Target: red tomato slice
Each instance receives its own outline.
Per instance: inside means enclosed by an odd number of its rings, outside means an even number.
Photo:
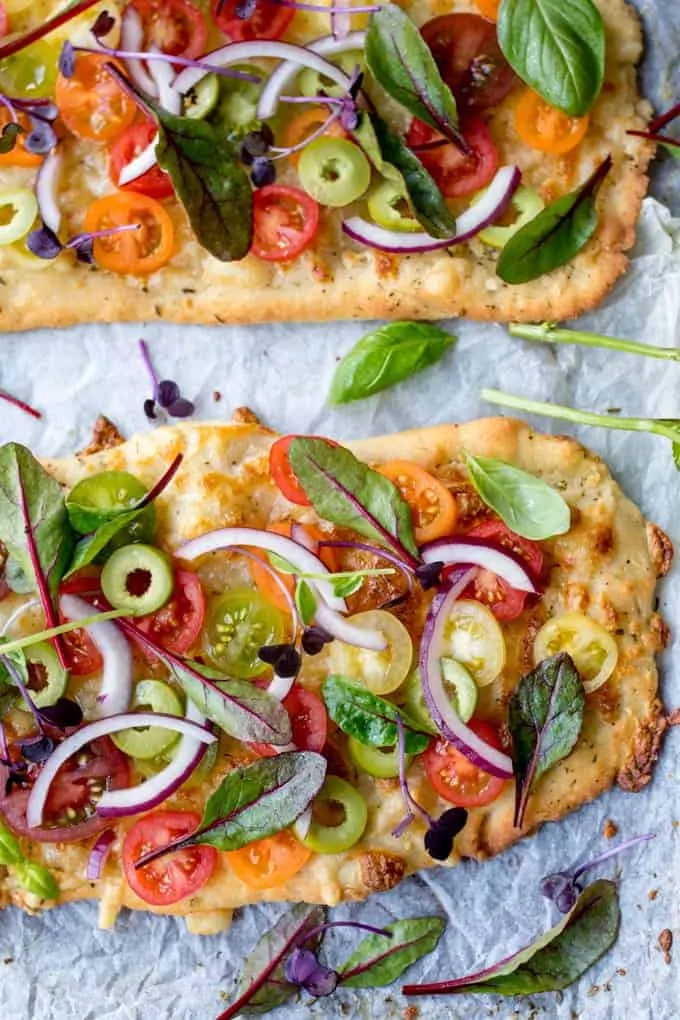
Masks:
[[[298,750],[308,750],[320,753],[326,743],[328,726],[328,716],[324,703],[319,696],[296,683],[282,703],[290,718],[292,730],[292,741]],[[262,743],[254,743],[250,745],[257,754],[264,757],[274,757],[279,751],[271,745]]]
[[[499,161],[498,152],[485,122],[480,116],[471,115],[461,119],[460,130],[470,150],[466,155],[454,144],[448,142],[436,131],[417,119],[412,121],[407,137],[407,143],[436,181],[446,198],[456,198],[472,195],[489,184],[498,169]],[[441,140],[441,145],[433,144]]]
[[[128,191],[139,193],[158,200],[173,197],[174,189],[169,176],[157,165],[136,179],[124,185],[119,184],[121,173],[128,165],[148,147],[158,132],[154,122],[147,121],[131,125],[114,143],[110,151],[109,174],[114,185]]]
[[[437,17],[426,23],[421,30],[424,39],[430,48],[444,80],[450,87],[461,107],[479,110],[487,109],[500,103],[511,90],[517,79],[502,53],[497,38],[496,25],[475,14],[452,14]]]
[[[524,608],[527,593],[516,590],[496,575],[488,571],[479,571],[475,579],[462,595],[463,598],[474,598],[488,606],[499,621],[509,622],[519,617]],[[502,549],[506,549],[522,560],[532,577],[539,580],[543,569],[543,552],[538,544],[515,534],[501,521],[496,519],[483,522],[468,532],[469,537],[487,540]]]
[[[131,5],[139,13],[144,29],[144,51],[154,46],[164,53],[189,59],[193,59],[205,53],[208,37],[208,28],[205,16],[188,0],[131,0]]]
[[[176,655],[185,655],[199,638],[205,617],[205,597],[198,577],[190,571],[178,569],[175,572],[175,587],[173,595],[169,602],[155,613],[141,618],[135,621],[136,625],[157,643]]]
[[[89,676],[103,669],[103,659],[96,645],[85,629],[78,629],[62,635],[62,639],[70,665],[70,671],[73,676],[80,677]],[[63,586],[62,591],[83,595],[94,594],[93,587],[99,588],[97,582],[88,578],[75,578],[66,584],[73,586]],[[66,622],[66,618],[60,614],[60,623]]]
[[[254,233],[251,250],[259,258],[269,261],[286,261],[295,258],[311,244],[317,232],[319,224],[319,204],[299,188],[280,185],[269,185],[255,191],[253,198],[253,227]]]
[[[0,38],[1,38],[7,35],[9,30],[9,19],[7,11],[4,4],[0,2]]]
[[[101,568],[95,565],[88,565],[79,570],[66,580],[61,583],[60,588],[60,593],[69,594],[97,596],[101,596],[101,587],[100,582]]]
[[[139,869],[135,868],[136,861],[145,854],[194,831],[200,823],[200,816],[191,812],[161,811],[146,815],[137,821],[127,834],[123,843],[122,860],[125,876],[130,887],[145,902],[158,906],[170,905],[196,893],[211,877],[216,866],[218,858],[216,849],[211,846],[194,846],[171,853]]]
[[[457,806],[468,808],[478,807],[490,804],[499,796],[505,787],[507,781],[491,775],[472,763],[451,744],[440,738],[433,740],[423,756],[426,773],[430,782],[439,796]],[[474,718],[467,724],[478,736],[497,749],[503,749],[498,733],[491,724]]]
[[[214,19],[220,30],[234,42],[249,41],[257,39],[276,40],[281,38],[290,24],[295,14],[294,8],[288,8],[278,4],[273,0],[254,0],[252,11],[247,18],[239,17],[238,10],[243,4],[243,0],[213,0],[212,9]]]
[[[292,434],[282,437],[274,442],[270,450],[269,463],[269,471],[272,479],[287,500],[301,506],[310,506],[311,504],[296,477],[288,461],[288,450],[293,439],[300,438],[322,439],[334,446],[339,446],[334,441],[318,436],[300,436]]]
[[[5,793],[7,770],[0,765],[0,814],[18,835],[45,842],[77,842],[93,836],[106,828],[110,822],[95,815],[97,797],[93,795],[92,783],[97,784],[102,792],[104,788],[113,790],[126,788],[130,782],[128,759],[106,736],[96,740],[72,757],[59,771],[50,789],[45,810],[43,827],[29,829],[26,823],[26,810],[31,788],[42,769],[41,765],[29,766],[26,786],[18,787],[13,785],[9,793]]]

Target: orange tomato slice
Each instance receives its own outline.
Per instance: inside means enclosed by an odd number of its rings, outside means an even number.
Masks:
[[[73,76],[69,78],[60,75],[57,81],[55,99],[62,121],[71,133],[80,138],[102,142],[115,140],[133,122],[138,107],[119,86],[106,68],[106,63],[114,63],[109,57],[92,54],[80,54],[77,58]]]
[[[453,531],[457,520],[457,510],[455,501],[450,491],[437,479],[418,465],[407,461],[392,461],[376,469],[393,482],[412,510],[415,538],[420,545],[448,535]]]
[[[27,168],[34,168],[40,166],[45,156],[28,151],[25,147],[26,134],[22,132],[17,135],[15,144],[12,150],[6,153],[0,153],[0,166],[17,166]],[[0,133],[13,119],[9,111],[4,105],[0,109]],[[21,113],[18,118],[19,123],[26,133],[30,132],[31,126],[28,116]]]
[[[252,888],[259,889],[267,889],[284,884],[302,869],[312,856],[312,852],[304,846],[287,830],[270,837],[250,844],[236,851],[226,852],[225,857],[230,867],[239,879]]]
[[[288,614],[288,604],[279,586],[273,579],[268,570],[253,559],[250,563],[250,571],[253,580],[262,595],[273,605]],[[332,549],[325,549],[321,551],[320,557],[330,571],[336,571],[338,562],[336,552]],[[280,535],[290,536],[293,522],[287,521],[281,521],[270,525],[267,530]],[[314,540],[318,541],[328,537],[323,531],[314,525],[305,525],[304,529],[308,536]],[[294,595],[295,585],[292,575],[277,572],[287,590]],[[258,558],[265,559],[265,554],[258,553]]]
[[[521,96],[515,110],[515,127],[520,138],[529,146],[543,152],[557,155],[566,153],[577,147],[585,137],[589,124],[589,116],[572,117],[552,107],[535,92],[529,88]]]
[[[139,224],[139,229],[94,239],[94,258],[101,267],[118,274],[147,275],[156,271],[166,264],[172,256],[174,249],[174,228],[168,212],[159,202],[145,195],[123,191],[95,200],[88,209],[85,220],[85,232],[92,233],[117,227]]]
[[[293,118],[287,125],[285,129],[284,143],[287,148],[293,148],[317,131],[327,120],[330,112],[325,108],[315,107],[306,110]],[[334,121],[324,133],[325,136],[344,138],[348,136],[338,121]],[[302,151],[293,153],[289,158],[296,167]]]
[[[496,21],[498,17],[499,8],[500,4],[500,0],[475,0],[477,7],[482,15],[489,20]]]

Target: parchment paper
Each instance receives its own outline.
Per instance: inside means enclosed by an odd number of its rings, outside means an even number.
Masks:
[[[344,439],[494,413],[476,396],[483,385],[599,411],[620,407],[624,413],[680,417],[680,366],[605,352],[550,348],[512,340],[502,327],[451,323],[461,342],[443,365],[380,397],[333,411],[323,403],[336,361],[369,327],[357,324],[209,329],[164,326],[94,327],[2,337],[0,384],[46,411],[42,424],[5,407],[0,410],[0,441],[20,440],[40,454],[68,454],[85,444],[97,413],[109,415],[127,435],[149,428],[141,407],[149,388],[136,351],[136,338],[146,336],[161,375],[178,379],[185,395],[196,399],[199,419],[229,419],[233,407],[246,404],[281,431],[318,432]],[[490,997],[415,1001],[429,1020],[541,1017],[596,1020],[670,1020],[680,1015],[680,944],[674,962],[666,964],[656,941],[661,930],[670,927],[680,941],[680,803],[677,760],[680,749],[680,727],[668,736],[653,784],[643,794],[627,795],[617,789],[490,863],[438,869],[364,905],[337,908],[333,917],[380,921],[435,912],[448,916],[448,927],[439,949],[408,976],[436,981],[482,968],[529,942],[558,919],[537,888],[540,877],[611,847],[601,835],[607,818],[619,825],[617,840],[652,830],[657,839],[600,870],[601,875],[619,875],[623,916],[620,939],[608,956],[564,995],[507,1000]],[[222,1010],[241,961],[280,912],[280,907],[256,907],[240,912],[230,932],[209,938],[188,935],[182,921],[124,913],[113,932],[98,931],[96,906],[82,903],[32,918],[11,909],[0,914],[0,1019],[18,1020],[210,1020]],[[651,199],[645,207],[637,250],[630,272],[602,308],[583,322],[584,328],[680,347],[680,221]],[[680,544],[680,477],[673,465],[669,444],[660,438],[579,428],[574,434],[605,457],[629,495]],[[652,61],[646,75],[647,90],[661,108],[680,95],[677,56],[680,40],[677,0],[665,3],[642,3],[649,30]],[[396,989],[349,993],[310,1005],[310,999],[283,1008],[275,1017],[398,1018],[407,1004]],[[680,567],[661,588],[660,609],[677,636],[662,662],[664,702],[671,708],[680,705]],[[656,178],[655,191],[680,213],[680,166],[669,159]],[[329,960],[340,963],[349,943],[334,934],[326,942]],[[548,431],[566,431],[545,421],[533,422]]]

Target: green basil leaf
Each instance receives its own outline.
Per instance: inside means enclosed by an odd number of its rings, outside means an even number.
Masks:
[[[298,573],[298,568],[297,568],[278,554],[272,552],[268,552],[267,557],[272,567],[279,572],[287,574],[294,574]]]
[[[360,573],[356,573],[348,577],[332,579],[331,584],[335,595],[340,598],[347,598],[359,591],[362,587],[364,582],[365,576]]]
[[[571,524],[571,512],[569,506],[557,491],[541,479],[529,473],[494,458],[466,454],[466,462],[472,484],[483,502],[495,512],[512,531],[525,538],[538,541],[568,532]]]
[[[393,4],[386,4],[371,16],[365,47],[367,66],[384,91],[411,113],[458,145],[462,139],[457,129],[458,118],[455,100],[449,88],[442,79],[431,52],[416,26],[406,13]]]
[[[317,604],[315,595],[308,583],[304,580],[300,580],[297,584],[295,592],[295,603],[302,622],[304,626],[311,624],[316,613]]]
[[[390,702],[371,693],[362,685],[339,676],[329,676],[322,685],[322,696],[330,717],[342,731],[355,738],[365,745],[377,747],[388,747],[396,745],[398,739],[397,716],[401,716],[405,729],[405,751],[410,754],[418,754],[424,751],[430,743],[431,735],[423,733],[419,725],[402,709],[398,709]]]
[[[354,139],[362,149],[377,172],[383,177],[403,187],[404,197],[408,200],[405,181],[399,170],[385,159],[376,132],[377,115],[373,115],[366,111],[359,111],[357,125],[351,132]]]
[[[335,371],[330,393],[330,404],[343,404],[366,398],[409,378],[428,367],[436,364],[457,341],[456,337],[434,325],[409,321],[388,323],[363,337],[342,360]]]
[[[541,992],[562,990],[576,981],[607,952],[616,941],[620,922],[620,911],[616,886],[612,881],[598,880],[585,889],[570,912],[556,925],[530,945],[492,967],[466,977],[433,985],[407,986],[402,989],[405,995],[437,993],[466,994],[532,995]]]
[[[18,841],[11,831],[0,821],[0,866],[8,867],[22,861],[22,854],[20,845]]]
[[[546,771],[569,755],[578,741],[582,728],[585,703],[585,694],[582,681],[569,655],[561,653],[542,661],[534,670],[523,677],[510,698],[508,712],[508,725],[513,744],[512,756],[516,787],[515,814],[515,826],[522,826],[530,793],[535,784]]]
[[[517,74],[552,106],[571,116],[582,116],[591,109],[601,90],[604,81],[606,40],[602,16],[592,0],[515,0],[502,0],[498,18],[498,39],[504,55]]]
[[[271,758],[264,758],[229,773],[208,800],[199,829],[184,841],[181,845],[208,844],[224,851],[235,850],[289,828],[309,805],[322,787],[326,775],[327,763],[323,756],[312,751],[283,753]]]
[[[286,959],[290,953],[304,938],[305,934],[324,924],[326,919],[326,912],[323,907],[297,903],[283,915],[269,931],[265,933],[251,952],[247,955],[236,991],[236,998],[231,1008],[231,1016],[263,1014],[282,1004],[299,991],[299,987],[287,981],[284,970]],[[312,939],[305,944],[313,948],[316,940]]]
[[[298,480],[318,515],[327,521],[348,528],[394,551],[403,558],[416,560],[418,552],[414,537],[411,510],[392,482],[359,461],[346,448],[333,446],[325,440],[300,437],[293,440],[289,448],[289,462]]]
[[[386,925],[385,929],[391,933],[391,937],[379,935],[370,935],[362,941],[340,970],[341,982],[345,987],[366,988],[387,986],[394,982],[415,962],[435,949],[446,926],[446,921],[438,917],[425,917],[397,921]]]
[[[104,523],[100,524],[95,532],[82,538],[77,542],[69,570],[65,576],[69,577],[78,570],[94,561],[116,535],[136,519],[145,510],[142,509],[119,512]]]
[[[27,891],[43,900],[56,900],[60,898],[61,892],[59,885],[53,874],[47,867],[34,862],[26,861],[14,865],[14,873],[20,883]]]
[[[516,284],[526,283],[552,271],[567,263],[579,253],[593,235],[598,225],[598,214],[596,204],[597,194],[602,183],[612,167],[612,159],[609,155],[585,183],[573,192],[559,198],[547,206],[532,220],[511,237],[501,252],[497,265],[497,274],[505,283]]]

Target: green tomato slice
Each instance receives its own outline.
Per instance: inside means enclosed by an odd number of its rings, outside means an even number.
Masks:
[[[87,510],[91,511],[94,518],[98,512],[129,509],[136,505],[148,492],[147,488],[140,480],[130,473],[122,471],[106,471],[91,476],[76,484],[67,497],[67,507],[72,508],[78,507],[83,509],[83,535],[96,529],[96,524],[87,523]],[[129,524],[123,528],[107,545],[103,555],[103,559],[116,549],[138,542],[147,544],[153,541],[156,531],[156,511],[154,505],[149,505]]]
[[[368,818],[368,811],[366,802],[361,794],[345,780],[335,776],[328,776],[313,805],[313,815],[308,834],[302,841],[309,849],[319,853],[341,853],[356,844],[363,834]],[[330,813],[336,813],[343,816],[336,824]],[[322,811],[328,820],[320,821],[318,816]]]
[[[395,181],[383,180],[372,189],[368,197],[368,211],[374,222],[387,229],[405,232],[417,232],[422,230],[420,223],[413,217],[406,197],[403,190]]]
[[[38,214],[38,204],[34,192],[28,188],[0,189],[0,246],[10,245],[24,237],[31,229]]]
[[[116,550],[107,561],[101,574],[101,585],[104,595],[114,608],[128,610],[138,615],[147,615],[155,612],[168,602],[174,590],[174,575],[171,558],[162,550],[150,545],[134,544]]]
[[[219,741],[206,747],[200,763],[183,785],[187,787],[202,787],[213,771],[219,756]],[[150,759],[141,759],[137,757],[135,762],[136,770],[143,778],[151,778],[167,767],[175,755],[179,747],[178,735],[173,735],[176,739],[171,747],[162,754]]]
[[[142,727],[113,734],[111,738],[118,748],[130,757],[144,761],[157,758],[166,753],[179,741],[180,735],[161,727]],[[130,710],[149,711],[177,716],[183,716],[183,706],[176,692],[166,683],[153,679],[139,681],[135,689]]]
[[[516,214],[513,223],[504,226],[492,225],[480,231],[478,236],[483,243],[498,249],[504,248],[508,241],[522,228],[533,219],[544,209],[545,205],[540,195],[531,188],[521,185],[516,191],[511,200],[511,210]],[[474,201],[478,201],[482,193]]]
[[[245,588],[230,591],[216,598],[210,603],[203,637],[205,650],[211,662],[214,666],[230,676],[248,680],[263,673],[269,668],[258,658],[258,652],[264,645],[280,643],[284,639],[285,625],[283,614],[273,606],[257,591]]]
[[[0,61],[0,88],[4,93],[22,98],[42,98],[51,97],[54,93],[58,75],[58,62],[61,48],[48,40],[39,40],[12,56]]]
[[[461,663],[451,658],[442,658],[440,662],[442,672],[444,689],[454,709],[461,720],[466,723],[473,717],[476,708],[478,699],[478,687],[470,673]]]
[[[184,96],[184,104],[183,115],[191,119],[205,119],[217,106],[220,94],[220,85],[218,75],[210,73],[203,78]]]
[[[219,96],[218,101],[210,116],[211,122],[228,131],[242,132],[257,126],[257,107],[262,84],[235,78],[221,77],[219,83]],[[262,69],[254,65],[246,64],[233,65],[232,70],[247,73],[263,80],[266,76]]]
[[[341,138],[323,137],[310,143],[303,149],[298,166],[300,182],[304,190],[320,204],[332,207],[342,207],[354,202],[364,194],[369,186],[371,178],[370,164],[362,151],[350,141]]]
[[[382,748],[365,745],[355,738],[350,736],[348,740],[348,750],[351,758],[358,768],[376,778],[393,778],[399,775],[400,767],[398,746]],[[406,755],[406,762],[407,768],[412,760],[412,756]]]
[[[319,95],[325,95],[333,97],[341,97],[346,93],[344,87],[331,80],[320,72],[307,67],[298,75],[297,86],[301,95],[312,97]],[[331,61],[349,76],[353,75],[358,66],[362,72],[365,68],[365,56],[361,50],[350,50],[338,56]]]
[[[26,655],[29,672],[29,681],[28,688],[32,699],[37,708],[41,709],[53,706],[65,694],[68,680],[68,675],[61,665],[58,657],[52,645],[48,642],[41,642],[29,648]]]
[[[429,711],[423,690],[421,677],[419,669],[415,669],[411,674],[399,693],[401,703],[411,720],[429,733],[438,734],[438,730]]]

